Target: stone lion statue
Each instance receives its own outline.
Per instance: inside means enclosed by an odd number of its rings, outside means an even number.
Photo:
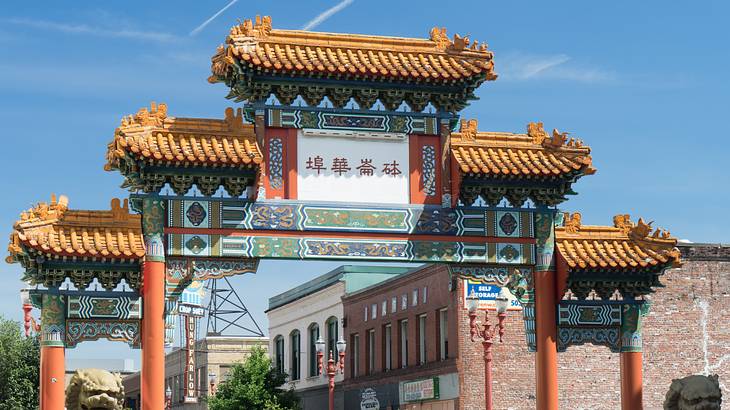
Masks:
[[[105,370],[99,369],[79,369],[72,377],[66,389],[66,406],[67,410],[122,410],[124,402],[124,390],[121,377],[118,373],[113,374]]]
[[[666,396],[664,404],[664,410],[721,410],[722,394],[719,384],[719,380],[718,375],[709,376],[699,375],[693,375],[678,379],[674,379]]]

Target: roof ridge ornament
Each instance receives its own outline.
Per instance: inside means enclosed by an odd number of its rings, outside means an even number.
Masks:
[[[463,141],[475,141],[477,136],[478,128],[478,119],[461,119],[459,132]]]
[[[580,230],[582,217],[581,213],[575,212],[572,214],[568,212],[564,212],[564,228],[566,233],[575,234]]]
[[[225,121],[227,124],[229,131],[234,132],[241,132],[244,127],[244,117],[242,108],[238,108],[234,111],[233,107],[229,107],[225,109]]]
[[[463,37],[458,34],[454,34],[451,40],[447,34],[447,29],[444,27],[433,27],[429,33],[429,39],[434,42],[437,49],[441,51],[452,50],[456,51],[471,50],[469,51],[485,52],[488,50],[488,46],[486,42],[480,43],[476,40],[472,43],[470,40],[468,35]]]
[[[246,19],[242,22],[232,28],[230,32],[230,36],[239,35],[249,37],[265,38],[269,35],[272,29],[272,21],[270,16],[263,16],[257,15],[255,18],[255,22],[250,19]]]
[[[543,127],[543,122],[530,122],[527,126],[527,132],[528,136],[532,138],[534,144],[538,145],[542,145],[545,140],[546,140],[548,136]]]
[[[138,125],[141,126],[162,126],[167,116],[167,104],[163,103],[158,104],[152,100],[149,111],[146,107],[139,109],[137,113],[133,115],[123,117],[121,123],[122,126]]]
[[[68,197],[62,195],[57,198],[55,194],[51,194],[51,199],[50,204],[45,202],[39,202],[33,207],[21,213],[21,217],[18,223],[42,221],[47,221],[56,219],[60,219],[68,208]]]

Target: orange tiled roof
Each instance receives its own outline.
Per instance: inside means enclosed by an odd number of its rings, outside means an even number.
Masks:
[[[590,154],[590,148],[578,140],[568,139],[567,133],[559,133],[556,129],[550,137],[543,129],[542,123],[529,123],[527,134],[519,134],[496,132],[477,132],[478,120],[462,120],[459,132],[451,133],[451,152],[461,171],[466,174],[478,174],[499,177],[519,176],[524,177],[549,177],[580,173],[587,175],[595,173]]]
[[[241,109],[235,115],[232,108],[227,108],[224,119],[178,118],[167,116],[167,106],[163,104],[156,105],[153,101],[150,111],[143,107],[134,115],[123,118],[120,126],[116,129],[114,139],[108,146],[106,170],[118,169],[122,159],[128,155],[137,159],[161,164],[186,166],[190,165],[224,167],[254,167],[262,161],[262,154],[256,142],[253,124],[244,124]]]
[[[10,256],[6,259],[10,263],[14,262],[17,255],[25,253],[25,249],[32,249],[44,255],[55,257],[84,257],[108,259],[140,259],[146,254],[142,234],[140,215],[130,214],[127,199],[122,206],[119,199],[112,199],[110,211],[68,210],[68,199],[63,195],[57,200],[53,195],[50,204],[41,203],[21,214],[21,219],[15,223],[8,249]]]
[[[232,28],[224,46],[220,46],[212,59],[212,73],[211,82],[227,77],[235,63],[261,71],[293,74],[320,75],[338,74],[357,77],[445,83],[480,77],[492,81],[497,77],[493,69],[492,54],[485,43],[471,42],[468,37],[463,38],[457,35],[449,39],[444,28],[432,28],[429,39],[406,38],[272,29],[270,16],[257,17],[254,24],[250,19]]]
[[[566,213],[564,226],[556,228],[556,244],[561,255],[566,261],[570,270],[584,271],[588,270],[599,271],[654,270],[680,266],[680,251],[676,248],[677,240],[667,231],[658,229],[652,233],[651,222],[647,224],[640,218],[636,224],[630,220],[629,215],[618,215],[614,217],[614,226],[581,226],[581,214],[575,212],[572,216]]]

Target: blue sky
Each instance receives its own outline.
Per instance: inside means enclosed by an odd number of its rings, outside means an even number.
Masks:
[[[314,30],[416,37],[425,37],[434,25],[489,43],[500,79],[482,86],[477,94],[481,98],[464,111],[464,117],[479,119],[480,130],[523,131],[528,122],[537,120],[579,138],[592,147],[597,175],[583,178],[574,188],[578,193],[563,208],[582,211],[584,224],[610,224],[612,215],[623,212],[655,221],[678,237],[698,242],[729,242],[730,223],[723,215],[730,200],[727,139],[722,122],[730,112],[726,20],[730,4],[721,1],[673,2],[655,1],[561,2],[413,1],[354,0],[320,23]],[[120,174],[103,172],[105,148],[121,118],[154,101],[168,103],[170,115],[221,117],[229,103],[224,85],[208,85],[209,59],[236,20],[263,14],[272,15],[274,28],[300,29],[338,1],[237,1],[192,37],[189,33],[231,1],[114,1],[34,2],[7,0],[0,5],[0,140],[3,144],[2,167],[4,199],[0,204],[0,233],[6,238],[20,211],[55,193],[68,195],[74,208],[107,209],[111,197],[124,197]],[[235,278],[238,289],[263,326],[267,297],[321,274],[336,263],[263,262],[258,275]],[[5,286],[0,287],[0,314],[19,319],[20,266],[0,264]],[[67,357],[139,357],[121,344],[87,343],[68,353]]]

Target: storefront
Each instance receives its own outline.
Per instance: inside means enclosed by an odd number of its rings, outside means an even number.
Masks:
[[[399,400],[401,404],[400,410],[453,410],[457,409],[457,400],[459,393],[458,378],[458,374],[454,373],[450,374],[414,380],[404,381],[399,384]]]

